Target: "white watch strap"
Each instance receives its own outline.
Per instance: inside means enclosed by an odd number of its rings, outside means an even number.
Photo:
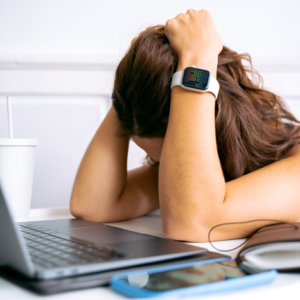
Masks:
[[[171,89],[175,86],[180,86],[185,89],[192,90],[198,92],[210,92],[214,94],[216,99],[217,99],[219,91],[219,84],[217,80],[211,75],[210,74],[210,79],[208,89],[204,91],[199,90],[185,87],[186,86],[182,86],[182,79],[184,71],[184,70],[180,71],[179,71],[173,74],[171,85]],[[193,65],[192,67],[194,67]]]
[[[184,70],[176,72],[173,75],[171,85],[171,91],[173,87],[178,85],[181,86],[182,80],[182,78]]]

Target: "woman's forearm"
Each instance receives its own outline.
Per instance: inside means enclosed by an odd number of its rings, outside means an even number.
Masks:
[[[225,183],[219,159],[216,142],[215,123],[215,102],[214,95],[210,93],[199,93],[185,90],[180,87],[174,87],[171,94],[171,103],[169,121],[162,151],[159,178],[159,194],[164,230],[169,237],[176,239],[192,240],[196,230],[201,230],[201,225],[206,226],[209,222],[210,216],[217,212],[217,208],[223,202],[225,194]],[[192,64],[196,67],[209,70],[214,77],[216,73],[216,59],[201,60],[197,59],[179,61],[177,72]]]
[[[70,205],[71,213],[77,217],[100,222],[105,219],[109,219],[109,214],[113,213],[120,195],[126,183],[127,173],[127,158],[129,141],[128,137],[118,137],[115,135],[118,129],[118,122],[115,110],[112,106],[93,138],[85,153],[78,170],[75,180],[72,192]]]

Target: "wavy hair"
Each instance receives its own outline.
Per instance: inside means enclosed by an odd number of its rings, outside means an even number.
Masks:
[[[224,46],[218,58],[217,79],[220,85],[220,89],[215,108],[215,119],[217,146],[220,160],[226,182],[263,167],[281,159],[283,155],[300,142],[300,131],[299,122],[287,108],[283,100],[277,95],[263,88],[263,79],[253,67],[250,55],[246,53],[240,54]],[[164,26],[153,26],[140,34],[133,42],[116,69],[112,98],[112,102],[120,122],[120,129],[116,135],[136,136],[149,138],[165,136],[167,128],[170,108],[170,86],[173,75],[177,67],[178,57],[171,47],[164,33]]]

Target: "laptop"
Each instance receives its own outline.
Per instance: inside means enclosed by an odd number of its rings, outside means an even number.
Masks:
[[[117,269],[185,257],[206,252],[206,249],[170,240],[137,233],[103,224],[77,219],[72,219],[45,221],[15,223],[10,209],[0,184],[0,265],[13,270],[29,278],[39,280],[60,278]]]

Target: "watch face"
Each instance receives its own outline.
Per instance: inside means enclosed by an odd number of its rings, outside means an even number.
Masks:
[[[184,86],[196,89],[202,90],[206,90],[208,87],[209,75],[209,71],[195,68],[191,67],[187,67],[184,72],[182,83]]]

